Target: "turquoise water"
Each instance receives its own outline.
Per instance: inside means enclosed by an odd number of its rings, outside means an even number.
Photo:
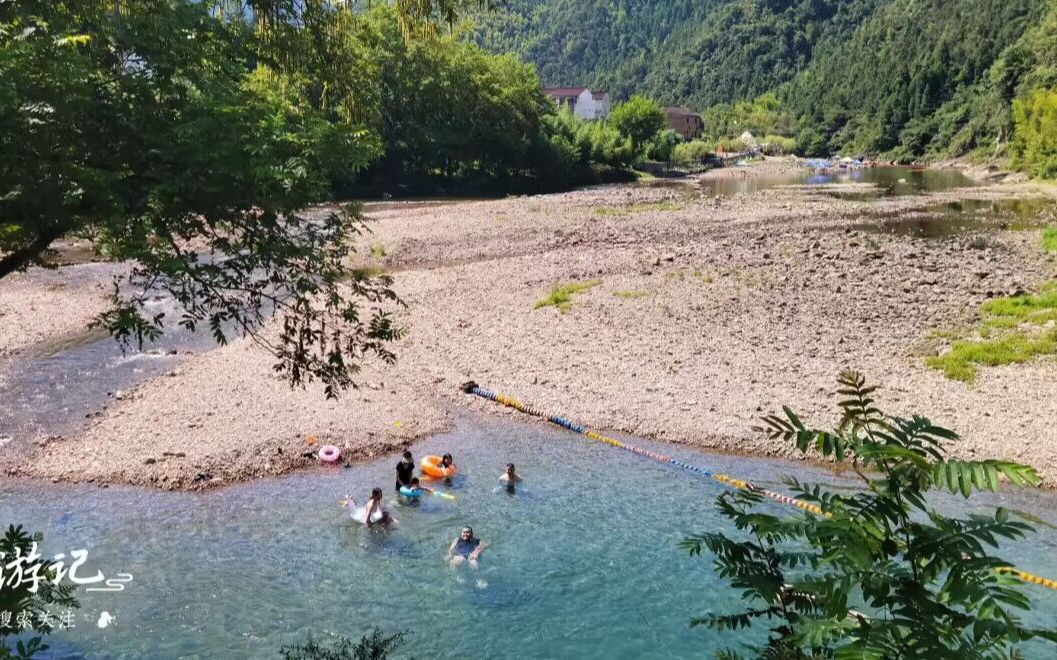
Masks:
[[[81,611],[93,620],[105,609],[116,618],[106,630],[80,618],[75,629],[52,636],[54,658],[237,658],[274,657],[280,645],[301,640],[306,634],[359,636],[376,624],[389,632],[411,629],[406,652],[417,657],[606,658],[699,658],[737,642],[739,638],[687,625],[692,616],[737,608],[737,595],[713,576],[710,558],[690,558],[675,545],[688,533],[727,527],[712,509],[721,485],[557,429],[488,420],[462,420],[455,431],[414,446],[415,457],[451,451],[461,469],[451,489],[455,503],[432,498],[415,508],[391,504],[399,525],[388,532],[371,532],[351,522],[336,501],[348,492],[362,499],[373,485],[381,486],[392,501],[394,457],[350,469],[325,468],[202,494],[12,482],[0,484],[0,521],[19,521],[45,533],[44,555],[87,547],[92,570],[135,575],[124,593],[83,594]],[[1039,535],[1007,552],[1024,570],[1057,574],[1057,513],[1053,494],[1021,492],[973,501],[983,511],[997,501],[1038,519]],[[768,484],[787,472],[840,485],[842,479],[806,465],[715,455],[666,446],[665,451],[687,461]],[[491,542],[478,570],[449,568],[441,558],[463,523]],[[1037,625],[1057,619],[1057,593],[1031,588],[1038,608],[1031,616]],[[497,479],[507,461],[515,462],[526,481],[513,495],[498,486]],[[944,508],[965,507],[953,499],[939,502]]]

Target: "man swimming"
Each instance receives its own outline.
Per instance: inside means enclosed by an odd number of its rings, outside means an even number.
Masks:
[[[453,567],[456,567],[467,561],[471,567],[477,568],[477,560],[480,555],[488,546],[487,542],[481,540],[475,537],[471,527],[467,526],[462,528],[459,538],[455,539],[451,544],[447,554],[447,558]]]
[[[511,485],[522,482],[522,480],[520,476],[515,473],[515,465],[512,463],[507,464],[505,472],[499,477],[499,481],[505,484]]]

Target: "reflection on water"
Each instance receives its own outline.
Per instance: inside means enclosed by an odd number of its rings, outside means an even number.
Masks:
[[[865,199],[881,196],[911,195],[926,192],[939,192],[973,186],[974,181],[958,169],[912,169],[905,167],[873,167],[857,169],[836,169],[825,172],[817,172],[806,168],[793,174],[769,177],[755,177],[750,175],[706,182],[706,189],[713,195],[730,195],[754,192],[779,186],[794,185],[824,186],[838,184],[868,184],[876,187],[875,191],[868,193],[849,193],[853,195],[863,195]]]
[[[887,234],[930,239],[942,239],[970,233],[1001,230],[1026,231],[1041,229],[1057,223],[1057,202],[1048,198],[1030,198],[1024,199],[984,200],[974,199],[957,201],[931,206],[915,211],[902,212],[896,217],[886,218],[880,222],[862,223],[853,227],[869,233]]]
[[[307,633],[358,636],[376,624],[390,632],[412,629],[408,653],[417,657],[632,658],[699,658],[746,640],[745,633],[723,634],[687,626],[690,617],[737,608],[737,594],[714,575],[709,558],[690,558],[675,545],[685,534],[728,527],[713,509],[720,484],[555,429],[490,421],[462,425],[454,432],[414,447],[416,459],[427,453],[453,452],[461,471],[452,489],[454,503],[430,497],[414,508],[389,502],[400,526],[388,532],[372,533],[351,522],[336,501],[347,493],[361,498],[376,484],[390,494],[396,456],[350,469],[324,469],[203,494],[165,493],[124,488],[0,484],[0,520],[22,522],[45,533],[47,553],[83,546],[103,572],[131,572],[136,579],[124,594],[85,594],[82,611],[95,616],[104,609],[116,616],[115,624],[103,631],[88,624],[54,637],[58,657],[126,658],[186,656],[236,658],[273,657],[279,645],[303,639]],[[700,453],[673,446],[664,450],[683,460],[762,482],[793,471],[802,478],[849,484],[843,478],[802,465]],[[1052,527],[1006,551],[1022,568],[1043,574],[1056,572],[1057,534]],[[448,568],[442,558],[449,543],[466,523],[491,544],[477,570]],[[987,512],[998,501],[1052,524],[1056,508],[1053,494],[1022,492],[973,500],[972,511]],[[1032,588],[1036,606],[1028,623],[1051,622],[1057,611],[1057,593]],[[497,484],[507,462],[515,462],[525,481],[512,496]],[[941,508],[964,511],[965,505],[955,498],[939,498]],[[770,502],[769,511],[789,511]]]

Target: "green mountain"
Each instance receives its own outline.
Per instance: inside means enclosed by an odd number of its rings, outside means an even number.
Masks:
[[[514,53],[536,64],[545,85],[584,85],[608,89],[619,99],[641,92],[666,104],[685,104],[700,110],[716,104],[748,101],[772,91],[791,118],[803,151],[819,153],[847,150],[907,157],[961,153],[1003,145],[1012,131],[1011,101],[1036,87],[1053,85],[1057,45],[1057,6],[1050,0],[507,0],[504,8],[483,18],[475,36],[487,49]]]

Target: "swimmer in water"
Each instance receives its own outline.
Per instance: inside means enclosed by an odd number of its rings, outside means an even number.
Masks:
[[[367,505],[366,519],[368,528],[377,523],[372,523],[372,517],[375,512],[379,512],[381,516],[380,524],[387,525],[396,522],[389,513],[384,508],[382,500],[383,493],[381,488],[375,487],[372,491],[371,498]]]
[[[505,472],[499,477],[499,481],[507,485],[513,485],[521,482],[522,480],[520,476],[515,473],[515,465],[512,463],[508,463]]]
[[[355,501],[351,496],[347,496],[341,503],[343,507],[349,507],[353,510],[352,517],[356,520],[364,524],[369,528],[379,524],[383,525],[387,525],[398,522],[384,509],[382,501],[382,489],[377,487],[372,490],[370,499],[362,509],[358,508]]]
[[[481,540],[475,537],[471,527],[467,526],[462,528],[459,538],[455,539],[451,544],[447,554],[447,558],[453,567],[457,567],[464,562],[468,562],[470,566],[475,568],[478,567],[477,560],[480,555],[488,546],[487,542]]]
[[[421,485],[419,480],[416,476],[410,480],[410,484],[404,488],[411,493],[409,494],[402,493],[400,494],[410,498],[416,498],[421,496],[423,492],[435,494],[435,490]]]

